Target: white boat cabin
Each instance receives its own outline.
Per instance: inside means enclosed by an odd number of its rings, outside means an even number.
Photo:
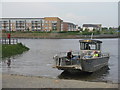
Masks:
[[[84,56],[88,57],[86,56],[90,57],[89,58],[93,56],[95,53],[98,54],[99,57],[101,54],[101,45],[102,41],[96,40],[79,40],[80,44],[80,50],[82,58]]]

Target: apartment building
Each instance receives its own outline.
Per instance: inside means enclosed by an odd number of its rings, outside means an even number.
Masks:
[[[45,17],[44,19],[44,23],[43,30],[46,31],[61,31],[61,23],[64,21],[57,17]]]
[[[68,23],[64,22],[62,22],[61,27],[61,31],[68,31]]]
[[[0,30],[5,31],[76,31],[76,25],[72,23],[68,22],[62,22],[64,21],[57,17],[45,17],[43,18],[2,18],[2,20],[0,20]]]
[[[0,20],[0,26],[1,24],[0,29],[0,30],[7,31],[41,31],[42,30],[42,26],[44,21],[43,18],[2,18],[1,22]]]
[[[10,26],[9,22],[11,21],[7,20],[2,21],[1,19],[0,24],[0,30],[8,31],[10,29],[9,25]]]
[[[61,25],[61,31],[76,31],[76,25],[72,23],[68,22],[63,22]]]

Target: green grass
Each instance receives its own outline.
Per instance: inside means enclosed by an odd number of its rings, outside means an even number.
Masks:
[[[7,45],[9,44],[3,45],[2,46],[2,58],[4,58],[9,57],[14,55],[21,54],[25,51],[28,51],[30,49],[28,48],[21,43],[17,43],[19,44],[11,45]]]

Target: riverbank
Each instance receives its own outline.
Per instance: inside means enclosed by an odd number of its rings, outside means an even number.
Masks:
[[[89,38],[92,36],[90,35],[82,35],[75,33],[11,33],[11,37],[14,38],[32,38],[36,39],[34,38],[41,39],[78,39],[85,38]],[[101,34],[99,35],[94,35],[93,38],[118,38],[118,34]],[[2,37],[5,38],[7,37],[7,34],[6,33],[2,33]]]
[[[2,47],[2,58],[4,58],[9,57],[14,55],[21,54],[25,51],[28,51],[29,49],[29,48],[25,46],[21,43],[17,43],[19,44],[9,44],[11,45],[7,44],[3,44]]]
[[[13,75],[3,74],[2,77],[2,88],[118,88],[118,84],[114,84],[101,82],[88,82],[86,81],[72,80],[56,79],[53,78],[41,77],[26,76],[18,75]]]

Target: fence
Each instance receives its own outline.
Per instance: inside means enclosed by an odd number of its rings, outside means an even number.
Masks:
[[[18,39],[14,39],[10,38],[12,39],[3,38],[1,39],[0,40],[0,44],[17,44],[18,43]],[[10,41],[9,42],[9,40],[10,40]]]

